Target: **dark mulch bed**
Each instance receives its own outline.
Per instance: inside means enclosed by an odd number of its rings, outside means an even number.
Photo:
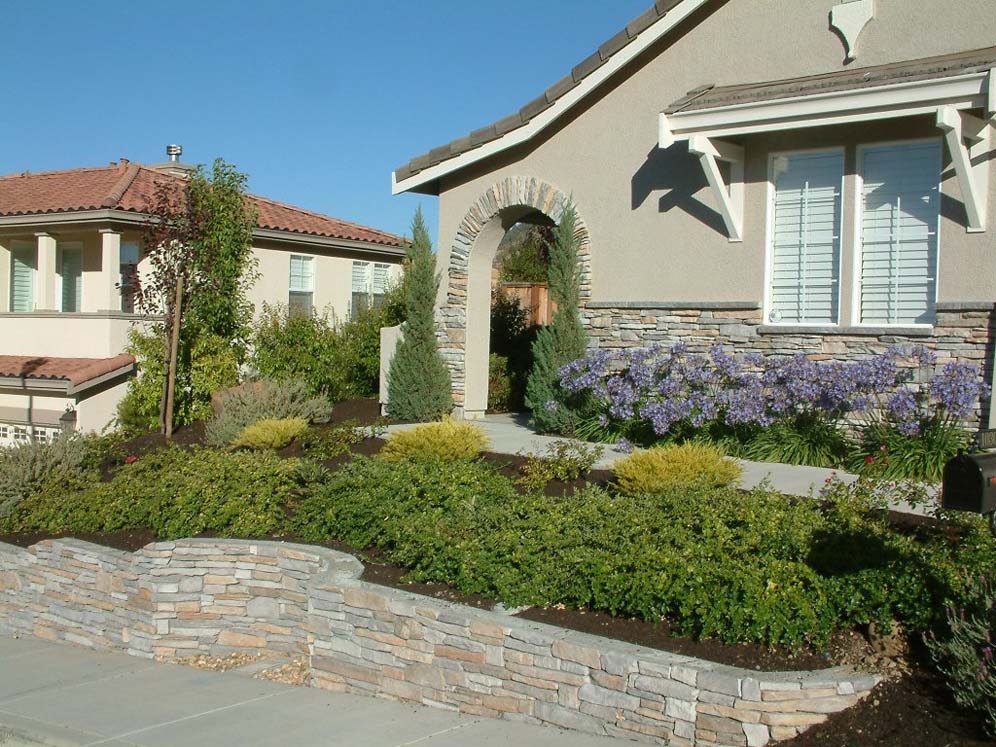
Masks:
[[[380,403],[375,399],[351,399],[338,402],[333,408],[331,424],[340,424],[351,420],[362,426],[369,426],[378,423],[381,419]]]
[[[926,668],[915,668],[912,673],[897,680],[879,685],[871,694],[855,706],[832,716],[824,723],[811,728],[795,739],[781,743],[785,747],[862,747],[874,745],[878,747],[979,747],[996,744],[982,732],[980,719],[964,712],[955,705],[939,677]]]

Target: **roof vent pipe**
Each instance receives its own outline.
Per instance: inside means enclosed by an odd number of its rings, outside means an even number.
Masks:
[[[183,151],[182,145],[176,144],[168,144],[166,147],[166,153],[170,162],[179,163],[179,158]]]

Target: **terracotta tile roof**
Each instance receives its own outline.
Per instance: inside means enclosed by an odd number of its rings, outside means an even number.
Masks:
[[[653,5],[605,42],[594,52],[573,68],[571,72],[548,88],[544,93],[515,112],[490,125],[415,157],[395,170],[395,179],[399,182],[442,162],[477,148],[527,124],[538,115],[549,108],[558,100],[579,85],[586,78],[600,68],[644,31],[680,4],[684,0],[658,0]]]
[[[132,355],[121,354],[111,358],[67,358],[0,355],[0,377],[11,377],[33,379],[66,380],[74,387],[117,370],[133,365],[136,361]]]
[[[701,85],[664,110],[668,114],[786,98],[929,80],[987,71],[996,65],[996,46],[976,50],[895,63],[782,80],[718,87]]]
[[[164,180],[181,180],[177,176],[123,160],[119,165],[37,173],[28,172],[0,177],[0,216],[9,216],[106,209],[143,213],[153,196],[157,183]],[[403,238],[386,232],[253,195],[252,199],[259,212],[258,224],[260,228],[299,234],[348,240],[401,248],[406,245]]]

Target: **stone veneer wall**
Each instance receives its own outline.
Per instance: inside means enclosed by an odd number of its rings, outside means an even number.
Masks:
[[[642,347],[655,343],[666,345],[682,342],[692,351],[704,351],[715,345],[722,345],[735,352],[786,355],[804,354],[816,360],[851,360],[882,352],[895,344],[919,344],[933,350],[941,363],[957,360],[979,365],[986,383],[991,382],[996,334],[996,317],[993,303],[939,303],[933,328],[887,327],[860,328],[780,326],[763,324],[760,306],[752,302],[690,303],[647,303],[590,303],[580,311],[594,347],[619,349]],[[987,401],[979,413],[981,425],[986,426]]]
[[[878,682],[876,677],[839,669],[814,672],[764,673],[739,669],[514,618],[359,581],[363,566],[352,556],[320,548],[269,542],[226,540],[184,540],[152,544],[133,554],[70,539],[45,541],[26,549],[0,544],[0,631],[18,632],[146,657],[225,653],[235,650],[290,652],[309,656],[313,683],[319,687],[387,696],[473,714],[561,727],[679,747],[755,747],[788,738],[859,701]]]
[[[445,300],[436,311],[437,341],[440,352],[449,369],[454,402],[460,408],[465,398],[465,364],[470,251],[484,227],[504,210],[515,207],[531,207],[557,222],[569,197],[559,189],[535,177],[508,177],[488,189],[470,208],[459,226],[450,250],[448,266],[444,275],[446,291]],[[590,242],[588,232],[582,217],[577,215],[578,256],[580,268],[580,294],[583,302],[591,295]],[[490,296],[474,300],[490,304]]]

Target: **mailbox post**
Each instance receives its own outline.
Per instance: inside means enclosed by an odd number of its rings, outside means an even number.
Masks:
[[[942,492],[941,503],[944,508],[977,513],[988,517],[990,527],[996,537],[996,453],[985,453],[967,454],[961,453],[946,463],[943,472]]]

